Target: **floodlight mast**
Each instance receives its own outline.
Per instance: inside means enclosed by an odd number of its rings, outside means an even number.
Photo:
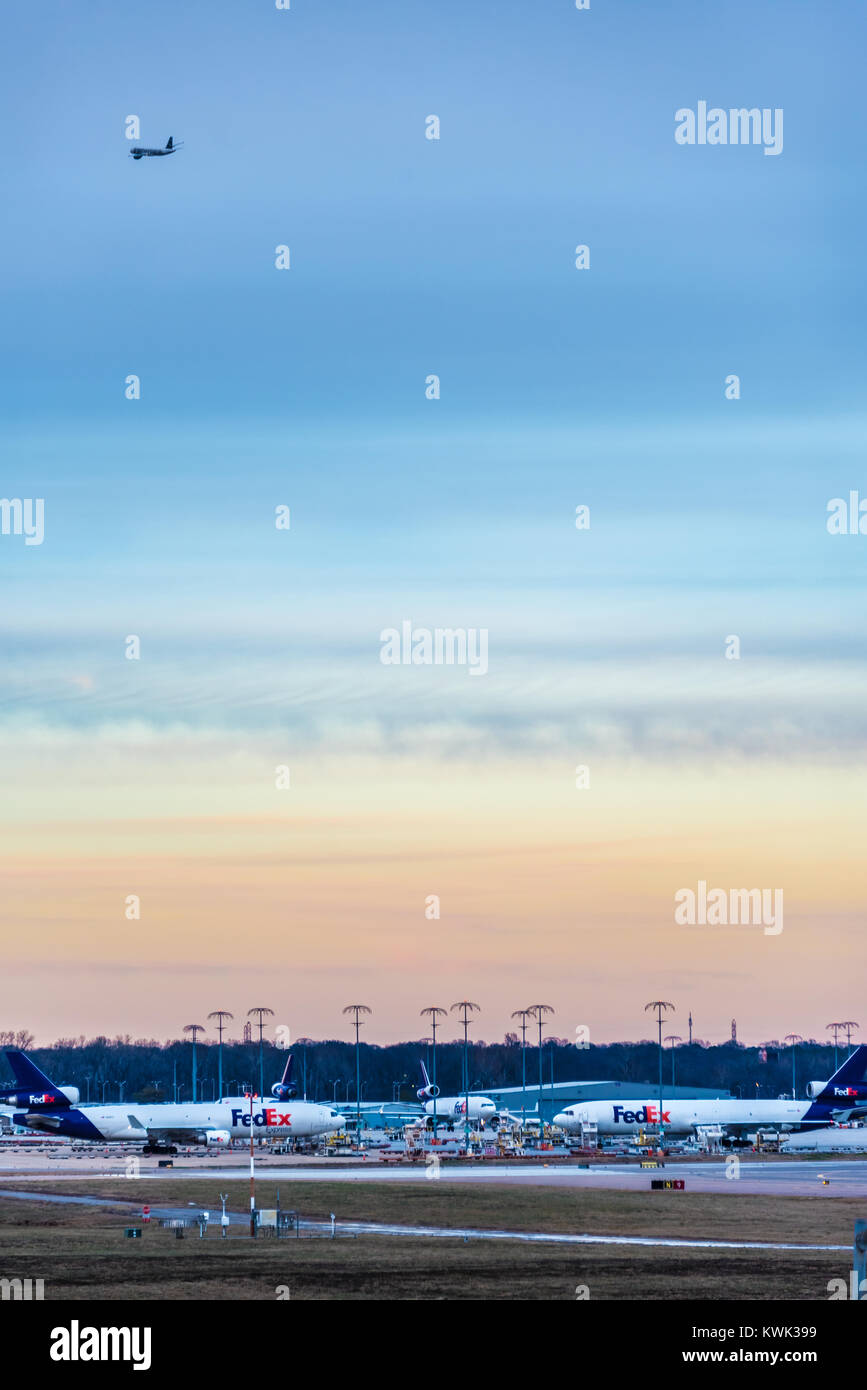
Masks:
[[[431,1083],[433,1107],[433,1122],[434,1142],[437,1138],[437,1098],[436,1043],[437,1021],[439,1017],[447,1017],[447,1011],[443,1008],[436,1006],[428,1006],[420,1011],[421,1016],[430,1016],[432,1028],[432,1078]]]
[[[452,1011],[458,1011],[462,1020],[464,1032],[464,1099],[465,1121],[465,1149],[468,1153],[470,1146],[469,1135],[469,1081],[468,1058],[468,1030],[471,1020],[470,1016],[473,1011],[480,1011],[480,1005],[466,1000],[457,1002],[451,1006]]]
[[[645,1007],[645,1011],[657,1010],[657,1014],[659,1041],[659,1105],[658,1114],[659,1146],[662,1147],[664,1135],[663,1108],[663,1052],[662,1029],[664,1013],[668,1010],[675,1011],[675,1006],[667,1001],[657,1000],[649,1002]]]
[[[361,1097],[360,1068],[360,1045],[359,1030],[362,1025],[361,1014],[372,1014],[371,1008],[363,1004],[352,1004],[343,1009],[344,1015],[352,1014],[354,1018],[354,1023],[356,1038],[356,1146],[360,1151],[361,1143],[361,1111],[360,1107]]]

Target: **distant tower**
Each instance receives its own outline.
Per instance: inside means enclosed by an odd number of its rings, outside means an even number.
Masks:
[[[252,1041],[252,1024],[248,1021],[244,1023],[243,1034],[243,1043],[249,1043]]]
[[[693,1020],[692,1015],[690,1010],[689,1017],[689,1045],[692,1046],[693,1036]]]
[[[737,1028],[736,1019],[733,1018],[731,1022],[731,1039],[732,1043],[737,1043]]]

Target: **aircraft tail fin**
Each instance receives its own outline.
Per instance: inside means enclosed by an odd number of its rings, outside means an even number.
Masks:
[[[168,151],[173,149],[173,137],[170,136],[165,147]]]
[[[295,1098],[297,1094],[297,1086],[292,1077],[294,1054],[290,1053],[287,1059],[282,1076],[281,1081],[272,1086],[271,1093],[275,1098],[285,1101]]]
[[[39,1096],[42,1103],[68,1107],[70,1102],[67,1096],[20,1050],[6,1049],[5,1055],[17,1083],[16,1089],[20,1088],[29,1093],[34,1093]],[[12,1088],[6,1088],[1,1094],[12,1094]]]
[[[850,1086],[854,1087],[864,1083],[867,1072],[867,1046],[862,1045],[857,1047],[838,1069],[828,1081],[824,1089],[816,1099],[821,1100],[838,1100],[842,1090]]]
[[[439,1096],[440,1092],[439,1087],[432,1084],[424,1062],[420,1060],[419,1063],[422,1080],[422,1085],[416,1092],[418,1099],[423,1101],[430,1099],[434,1100]]]

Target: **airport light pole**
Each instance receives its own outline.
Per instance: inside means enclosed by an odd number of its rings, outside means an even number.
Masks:
[[[250,1106],[250,1232],[251,1238],[256,1238],[255,1184],[254,1128],[253,1099],[252,1088],[249,1096]]]
[[[360,1151],[361,1143],[361,1094],[360,1071],[360,1041],[359,1030],[362,1025],[361,1014],[371,1014],[372,1010],[364,1004],[354,1004],[343,1008],[343,1015],[353,1014],[356,1039],[356,1146]],[[347,1097],[348,1095],[348,1082],[347,1084]]]
[[[847,1058],[851,1053],[851,1035],[852,1031],[860,1026],[860,1024],[854,1021],[845,1021],[840,1025],[841,1029],[845,1029],[847,1037]]]
[[[463,1024],[464,1034],[464,1099],[465,1121],[465,1151],[469,1153],[469,1078],[468,1055],[468,1030],[471,1020],[470,1016],[472,1012],[480,1011],[480,1005],[467,1000],[457,1002],[451,1006],[452,1011],[458,1011]]]
[[[833,1031],[834,1037],[834,1071],[836,1072],[838,1068],[838,1033],[842,1030],[843,1026],[839,1021],[826,1025],[826,1031]]]
[[[297,1045],[302,1048],[302,1096],[305,1101],[307,1098],[307,1050],[310,1039],[305,1037],[297,1039]]]
[[[658,1022],[659,1048],[659,1143],[661,1149],[664,1135],[663,1112],[663,1052],[662,1031],[664,1012],[669,1009],[674,1011],[675,1007],[671,1002],[658,1000],[649,1002],[645,1007],[645,1011],[656,1010]]]
[[[438,1091],[436,1077],[436,1041],[437,1021],[439,1017],[447,1017],[447,1011],[443,1008],[436,1006],[429,1006],[420,1011],[421,1016],[430,1016],[433,1042],[432,1047],[432,1059],[431,1063],[432,1071],[433,1127],[434,1140],[437,1140],[438,1125],[437,1108],[437,1097]]]
[[[530,1016],[530,1009],[514,1010],[511,1017],[521,1019],[522,1046],[521,1050],[522,1062],[522,1129],[524,1129],[526,1104],[526,1043],[527,1021]]]
[[[802,1035],[790,1034],[785,1036],[784,1041],[791,1043],[792,1057],[792,1099],[796,1100],[796,1071],[795,1050],[796,1044],[804,1041]]]
[[[264,1020],[266,1016],[273,1016],[274,1011],[272,1009],[263,1007],[255,1007],[248,1010],[247,1014],[248,1018],[254,1015],[258,1015],[259,1041],[260,1096],[264,1096],[264,1075],[263,1042]]]
[[[675,1035],[667,1035],[665,1041],[671,1043],[672,1073],[672,1089],[674,1089],[675,1083],[675,1044],[683,1041],[682,1037]]]
[[[184,1025],[183,1032],[192,1034],[192,1100],[195,1104],[197,1097],[197,1057],[196,1050],[197,1034],[205,1032],[204,1026],[196,1024]]]
[[[539,1119],[539,1142],[540,1148],[543,1138],[543,1114],[542,1107],[543,1085],[543,1049],[542,1036],[545,1014],[554,1012],[553,1006],[545,1004],[536,1004],[528,1007],[528,1013],[536,1019],[538,1023],[539,1083],[538,1109]]]
[[[218,1037],[218,1081],[219,1099],[223,1099],[223,1060],[222,1056],[223,1046],[223,1034],[225,1026],[225,1021],[233,1019],[233,1013],[223,1010],[212,1011],[208,1016],[209,1020],[217,1019]]]

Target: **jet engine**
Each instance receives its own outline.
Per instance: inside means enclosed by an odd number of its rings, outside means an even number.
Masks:
[[[437,1098],[441,1094],[440,1087],[429,1084],[417,1090],[417,1096],[420,1101],[427,1100],[431,1100]]]
[[[231,1136],[228,1130],[213,1130],[206,1133],[205,1138],[205,1142],[208,1147],[229,1147],[232,1141]]]
[[[817,1099],[824,1093],[829,1092],[836,1100],[840,1100],[844,1105],[858,1103],[863,1104],[867,1099],[867,1086],[859,1084],[831,1087],[830,1083],[813,1081],[807,1084],[807,1095],[812,1099]]]
[[[5,1106],[28,1108],[35,1105],[48,1105],[57,1104],[57,1093],[62,1094],[73,1105],[77,1105],[80,1100],[80,1093],[77,1087],[57,1087],[57,1092],[38,1095],[28,1091],[22,1092],[0,1091],[0,1102]]]

